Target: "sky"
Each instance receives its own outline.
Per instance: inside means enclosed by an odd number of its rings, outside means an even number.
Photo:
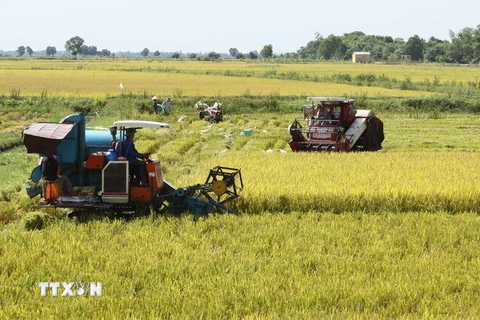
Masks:
[[[56,47],[57,51],[64,51],[66,41],[75,36],[82,37],[86,46],[96,46],[98,50],[109,49],[112,53],[126,51],[139,52],[146,48],[153,52],[157,50],[161,52],[206,53],[211,51],[227,54],[230,48],[237,48],[240,52],[247,53],[254,50],[260,51],[265,45],[272,44],[274,54],[294,52],[314,39],[317,32],[324,37],[359,31],[369,35],[389,36],[406,40],[416,34],[427,41],[431,36],[444,40],[450,40],[449,29],[456,33],[465,28],[476,28],[480,23],[480,0],[440,0],[432,1],[412,0],[384,1],[376,0],[326,0],[243,0],[239,1],[225,0],[88,0],[76,1],[54,0],[23,0],[2,2],[2,17],[0,21],[0,51],[15,51],[20,46],[29,46],[35,51],[45,50],[47,46]]]

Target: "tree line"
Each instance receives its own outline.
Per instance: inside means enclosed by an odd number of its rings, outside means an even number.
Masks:
[[[314,39],[294,52],[278,54],[274,54],[272,44],[267,44],[259,52],[255,50],[243,54],[236,48],[229,48],[229,57],[237,59],[274,59],[295,60],[342,61],[351,60],[353,52],[369,52],[373,61],[404,61],[473,64],[480,63],[480,24],[475,28],[465,28],[456,33],[450,30],[451,41],[443,40],[431,37],[427,40],[423,39],[416,34],[405,41],[401,38],[393,38],[389,36],[368,35],[359,31],[346,33],[341,36],[331,35],[324,37],[319,33],[315,33]],[[98,50],[96,46],[87,46],[81,37],[75,36],[65,42],[65,48],[75,59],[79,53],[86,56],[116,56],[107,49]],[[199,57],[196,53],[184,54],[180,52],[175,52],[170,55],[171,58],[185,58],[201,60],[217,60],[221,58],[221,54],[212,51]],[[145,57],[152,55],[158,57],[163,54],[158,50],[151,52],[149,48],[145,48],[138,53]],[[31,56],[34,52],[31,47],[19,46],[17,50],[18,57],[27,53]],[[47,56],[54,56],[57,52],[56,47],[48,46],[45,51]]]
[[[450,30],[450,35],[451,41],[441,40],[431,36],[427,41],[421,38],[417,35],[412,36],[406,41],[400,38],[393,39],[391,36],[383,36],[367,35],[359,31],[345,34],[342,36],[331,35],[325,38],[318,33],[315,35],[315,39],[300,48],[297,52],[284,54],[285,58],[320,60],[351,60],[353,52],[370,52],[372,58],[377,61],[399,61],[403,60],[433,62],[448,63],[456,63],[469,64],[480,63],[480,25],[475,28],[465,28],[456,34]]]

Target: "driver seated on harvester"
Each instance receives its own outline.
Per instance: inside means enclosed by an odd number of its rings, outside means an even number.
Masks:
[[[331,115],[331,111],[330,107],[326,106],[322,106],[319,110],[318,115],[318,119],[321,120],[330,120],[332,119]]]
[[[144,160],[148,160],[150,153],[140,153],[136,150],[134,142],[133,142],[136,130],[135,128],[128,128],[125,132],[125,139],[121,143],[121,149],[119,155],[126,158],[129,163],[129,168],[134,177],[134,181],[138,181],[139,183],[144,185],[148,184],[147,172],[146,167]]]

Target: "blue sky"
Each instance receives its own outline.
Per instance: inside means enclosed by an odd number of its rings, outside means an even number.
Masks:
[[[439,0],[426,2],[410,0],[396,1],[308,0],[278,1],[244,0],[240,1],[210,0],[165,0],[161,1],[145,0],[126,1],[120,0],[84,0],[75,2],[60,0],[23,0],[2,2],[2,18],[0,22],[0,50],[15,50],[20,46],[30,46],[34,51],[43,50],[48,46],[55,46],[58,51],[63,51],[65,42],[72,37],[77,35],[85,40],[85,44],[114,52],[123,51],[139,52],[144,48],[168,52],[228,52],[229,48],[236,47],[240,52],[259,51],[267,44],[272,44],[274,53],[294,52],[314,38],[316,31],[325,37],[332,34],[339,35],[355,31],[361,31],[367,34],[390,36],[406,40],[416,34],[427,40],[432,36],[449,41],[449,29],[456,33],[466,27],[476,28],[480,23],[480,0],[466,0],[451,1]]]

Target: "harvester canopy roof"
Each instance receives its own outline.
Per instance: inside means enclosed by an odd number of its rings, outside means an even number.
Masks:
[[[312,101],[329,102],[346,102],[347,100],[346,98],[342,97],[307,97],[306,101]]]
[[[164,128],[170,128],[169,124],[165,123],[151,121],[133,120],[120,120],[122,121],[117,121],[113,123],[114,128],[115,127],[122,128],[137,128],[135,129],[144,128],[149,128],[153,129]]]
[[[38,153],[46,155],[53,155],[56,151],[58,145],[70,132],[73,128],[75,124],[73,123],[33,123],[25,128],[23,132],[23,141],[28,153]]]

